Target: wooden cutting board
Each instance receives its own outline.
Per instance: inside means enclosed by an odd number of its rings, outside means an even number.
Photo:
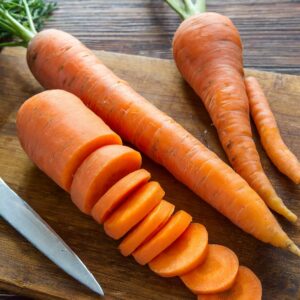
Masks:
[[[195,299],[178,278],[164,279],[155,275],[146,267],[141,267],[131,258],[123,258],[117,249],[118,243],[105,236],[102,228],[89,217],[79,212],[70,200],[69,195],[59,188],[30,162],[21,148],[16,137],[15,122],[16,111],[25,99],[43,90],[30,74],[25,61],[25,51],[21,49],[3,51],[0,58],[0,174],[53,228],[77,253],[99,280],[106,294],[105,299],[151,299],[155,300],[168,299]],[[240,230],[175,179],[163,168],[144,157],[144,167],[152,172],[154,179],[159,181],[166,190],[166,199],[176,204],[178,209],[184,209],[192,214],[195,221],[205,224],[208,230],[210,242],[223,244],[234,250],[240,259],[240,263],[253,269],[262,281],[264,292],[264,299],[300,299],[300,259],[291,254],[258,241]],[[209,117],[199,99],[181,78],[172,61],[104,52],[95,53],[120,76],[127,81],[138,91],[161,109],[169,114],[223,159],[227,161]],[[3,221],[0,220],[0,288],[42,299],[96,299],[95,295],[69,277],[49,261]],[[257,76],[267,94],[277,119],[284,139],[294,153],[300,157],[300,77],[248,70],[247,73]],[[267,158],[259,143],[255,132],[256,141],[265,170],[278,192],[289,206],[300,216],[300,189],[277,171]],[[279,217],[280,222],[293,240],[300,245],[300,237],[299,224],[293,226]]]

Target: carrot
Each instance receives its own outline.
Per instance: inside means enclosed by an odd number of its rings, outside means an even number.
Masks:
[[[69,191],[73,175],[86,157],[99,147],[109,144],[122,144],[120,137],[116,134],[100,119],[95,114],[85,107],[77,97],[69,93],[58,90],[53,90],[48,92],[43,92],[36,95],[25,101],[19,110],[17,116],[17,127],[19,139],[23,148],[33,162],[62,188]],[[80,120],[80,125],[73,121]],[[55,139],[50,138],[55,135]]]
[[[220,140],[232,166],[249,184],[261,197],[269,207],[289,220],[295,222],[297,218],[284,204],[277,194],[263,170],[259,156],[252,135],[249,113],[249,104],[244,82],[242,54],[242,44],[239,33],[230,19],[225,16],[215,13],[204,13],[205,9],[199,14],[195,4],[194,11],[189,14],[178,28],[174,36],[173,45],[173,53],[176,64],[182,75],[202,100],[217,130]]]
[[[89,214],[96,203],[110,187],[123,177],[132,172],[140,168],[141,164],[141,155],[136,151],[128,147],[120,145],[107,145],[95,151],[85,159],[76,172],[74,176],[70,191],[72,200],[79,209],[83,212]]]
[[[262,288],[260,280],[257,277],[248,267],[240,266],[236,277],[235,282],[231,289],[222,293],[217,294],[205,295],[198,295],[198,300],[262,300]]]
[[[159,275],[165,277],[180,276],[191,271],[203,262],[206,258],[208,247],[208,234],[206,229],[203,225],[196,223],[192,223],[180,237],[168,248],[151,261],[149,264],[150,269]]]
[[[168,247],[178,238],[179,238],[192,221],[192,217],[186,212],[181,210],[171,217],[171,218],[167,223],[157,234],[144,244],[140,246],[137,250],[133,252],[133,256],[139,264],[144,265],[148,263]]]
[[[185,184],[198,195],[218,210],[240,228],[259,239],[275,246],[285,248],[295,253],[300,253],[297,247],[288,237],[261,199],[248,185],[245,181],[212,152],[171,118],[156,108],[145,99],[134,91],[130,86],[115,75],[89,50],[74,37],[64,32],[53,29],[49,29],[33,35],[24,42],[28,43],[27,58],[28,64],[33,74],[42,85],[48,88],[59,88],[70,91],[80,97],[84,103],[100,116],[112,129],[121,134],[123,138],[135,145],[148,156],[168,169],[177,179]],[[18,24],[18,32],[26,33],[28,29],[22,31],[22,24]]]
[[[239,264],[237,256],[229,248],[219,245],[212,244],[208,246],[208,253],[204,263],[200,265],[190,272],[180,277],[185,285],[195,293],[198,294],[208,294],[221,292],[229,289],[233,284],[238,272]]]
[[[104,224],[104,229],[107,235],[115,239],[118,239],[125,235],[129,230],[139,223],[142,219],[148,215],[150,211],[156,207],[159,204],[165,193],[161,187],[158,182],[149,182],[140,188],[131,196],[127,199],[125,203],[120,206],[107,220]]]
[[[95,205],[92,210],[92,216],[97,222],[101,224],[105,221],[115,208],[121,204],[128,196],[131,193],[139,187],[144,184],[149,180],[151,176],[149,172],[143,169],[138,170],[133,172],[122,178],[116,183],[99,199]]]
[[[252,77],[247,77],[245,80],[246,87],[250,105],[250,111],[260,136],[263,147],[274,164],[280,171],[291,179],[294,183],[299,184],[300,182],[300,163],[296,157],[288,148],[282,139],[275,119],[265,95],[256,78]]]
[[[125,255],[129,255],[134,250],[133,255],[138,262],[142,264],[149,263],[150,267],[163,276],[169,276],[186,272],[202,263],[205,256],[207,245],[207,232],[201,224],[190,224],[192,217],[184,211],[180,211],[171,217],[175,206],[162,199],[164,192],[158,183],[154,182],[146,183],[151,175],[144,170],[132,172],[114,183],[116,174],[120,175],[124,170],[120,165],[126,168],[140,163],[140,157],[137,152],[127,147],[118,145],[108,145],[96,150],[83,161],[75,174],[71,187],[71,195],[78,198],[77,193],[83,195],[82,202],[76,202],[81,207],[92,207],[97,193],[103,194],[104,186],[115,184],[105,194],[108,199],[121,199],[126,191],[128,195],[116,205],[116,200],[107,200],[107,205],[102,207],[107,211],[107,207],[110,212],[103,226],[107,234],[117,239],[130,232],[120,245],[120,250]],[[32,132],[26,135],[24,142],[28,145],[31,139],[40,142],[41,136],[35,137],[40,133],[32,128]],[[27,112],[27,120],[40,118],[33,105]],[[51,91],[45,92],[47,101],[51,102],[51,98],[58,95]],[[48,139],[56,142],[57,138],[54,134],[55,126],[52,133],[50,129]],[[60,107],[64,102],[59,101],[51,108],[56,111],[55,106]],[[56,165],[58,156],[51,162]],[[129,178],[132,178],[135,184],[130,184]],[[75,131],[78,123],[73,123]],[[124,187],[128,183],[130,191]],[[69,117],[62,114],[61,119]],[[119,187],[122,194],[116,192]],[[35,152],[41,150],[34,147]],[[225,255],[220,261],[226,260]],[[99,180],[100,174],[103,181]],[[82,119],[78,119],[79,125]],[[104,195],[99,201],[103,200]],[[69,93],[61,92],[67,95]],[[120,161],[122,157],[124,162]],[[140,186],[136,186],[139,182]]]
[[[140,224],[127,235],[119,246],[120,252],[121,250],[122,255],[127,256],[131,254],[135,250],[143,243],[148,240],[156,234],[165,224],[169,219],[174,212],[175,206],[172,204],[164,200],[162,200],[147,216]]]

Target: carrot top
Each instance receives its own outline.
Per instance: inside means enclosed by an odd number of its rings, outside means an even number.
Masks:
[[[193,15],[200,13],[202,13],[206,11],[206,1],[204,0],[165,0],[165,1],[173,10],[179,14],[179,15],[183,20],[188,18]]]
[[[49,18],[51,14],[56,7],[56,3],[50,2],[47,3],[43,0],[32,0],[27,2],[26,0],[3,0],[0,4],[0,47],[7,47],[20,46],[27,47],[28,43],[43,26],[45,21]]]

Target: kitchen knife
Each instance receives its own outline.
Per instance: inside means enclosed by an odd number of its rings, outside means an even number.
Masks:
[[[96,293],[102,296],[104,295],[103,290],[94,277],[80,259],[51,228],[27,203],[23,200],[0,178],[0,215],[13,227],[30,242],[41,252],[65,272]]]

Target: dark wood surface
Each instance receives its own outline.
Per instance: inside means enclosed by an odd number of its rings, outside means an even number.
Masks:
[[[117,249],[117,243],[105,236],[101,226],[97,225],[92,219],[80,213],[72,203],[68,195],[60,189],[31,163],[20,147],[15,133],[15,118],[17,109],[25,99],[42,90],[33,78],[25,63],[25,52],[17,50],[4,51],[0,56],[0,165],[1,175],[53,228],[75,251],[87,265],[102,285],[106,293],[106,299],[150,300],[196,299],[177,278],[165,279],[155,275],[146,267],[141,267],[131,258],[123,258]],[[177,209],[183,209],[192,214],[195,221],[205,224],[208,230],[210,242],[226,245],[236,252],[241,263],[253,269],[262,281],[265,300],[291,300],[300,299],[300,277],[299,258],[280,249],[261,243],[240,230],[175,179],[163,168],[143,157],[143,167],[151,171],[154,180],[158,180],[166,191],[166,199],[176,204]],[[208,115],[199,100],[181,78],[172,61],[101,52],[97,52],[101,59],[120,76],[128,81],[133,87],[161,109],[167,112],[222,158],[226,159]],[[95,296],[56,267],[4,222],[0,220],[0,287],[22,294],[42,299],[96,299]],[[270,100],[271,105],[279,124],[284,139],[293,152],[300,158],[300,77],[247,70],[259,79]],[[265,170],[279,194],[292,209],[300,216],[300,189],[279,173],[266,157],[255,134],[256,140]],[[291,225],[279,217],[280,223],[295,242],[300,245],[299,225]]]
[[[87,0],[83,1],[69,0],[57,0],[59,9],[55,13],[48,26],[68,31],[76,36],[93,49],[155,57],[172,58],[171,43],[173,34],[180,22],[176,14],[161,0]],[[253,68],[292,74],[300,74],[300,0],[207,0],[207,10],[214,11],[227,15],[233,20],[240,32],[244,43],[245,66]]]

